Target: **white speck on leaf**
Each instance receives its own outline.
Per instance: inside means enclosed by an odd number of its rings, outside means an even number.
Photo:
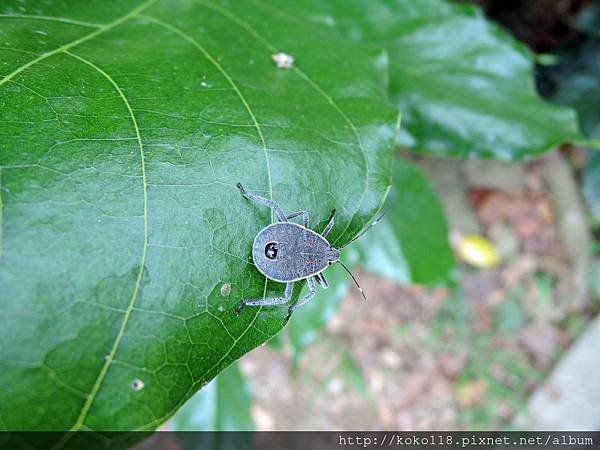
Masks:
[[[224,306],[219,306],[218,309],[219,312],[224,312],[225,310]]]
[[[294,59],[294,57],[288,54],[281,52],[273,54],[272,53],[272,58],[278,68],[288,69],[293,67]]]
[[[319,22],[331,27],[335,26],[335,19],[332,17],[327,15],[323,16],[319,15],[317,15],[310,18],[315,22]]]
[[[136,378],[136,379],[133,380],[131,384],[131,388],[136,391],[139,391],[145,388],[145,383],[141,380]]]
[[[230,295],[231,291],[231,284],[229,283],[224,283],[221,287],[220,291],[221,295],[221,296],[226,297]]]

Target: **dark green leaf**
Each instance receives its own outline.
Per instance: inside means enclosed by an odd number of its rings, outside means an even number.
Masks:
[[[299,11],[313,11],[313,20],[334,26],[349,38],[388,49],[390,61],[390,95],[403,113],[402,144],[426,153],[489,156],[505,159],[519,158],[542,152],[563,142],[579,138],[574,111],[567,108],[550,105],[538,96],[533,82],[531,53],[507,33],[486,19],[478,8],[468,5],[460,5],[440,0],[376,0],[351,2],[344,0],[304,0]]]
[[[234,364],[226,369],[214,379],[204,388],[193,396],[177,413],[171,421],[173,429],[179,431],[250,431],[254,429],[254,425],[251,414],[251,408],[252,398],[249,385],[238,366]]]
[[[546,69],[543,73],[543,80],[552,88],[550,94],[552,100],[558,103],[571,106],[577,111],[580,124],[582,129],[587,136],[596,140],[595,145],[600,147],[600,88],[600,37],[590,37],[583,40],[576,46],[563,49],[560,53],[560,65]],[[583,171],[583,192],[593,214],[600,220],[600,154],[596,151],[589,152],[587,164]]]
[[[585,40],[575,48],[565,50],[560,56],[560,66],[548,68],[545,73],[555,86],[551,99],[558,103],[572,107],[577,111],[581,127],[586,135],[593,138],[600,139],[600,91],[598,87],[600,82],[600,38],[591,38]]]
[[[267,282],[249,262],[254,235],[272,219],[269,210],[244,201],[235,183],[277,201],[286,211],[309,210],[314,224],[324,221],[335,206],[339,213],[332,240],[341,245],[358,232],[379,208],[390,183],[389,163],[398,114],[386,105],[384,84],[385,65],[379,52],[366,52],[319,24],[288,19],[248,1],[221,2],[170,0],[4,2],[0,7],[0,165],[1,200],[0,311],[0,428],[14,429],[81,430],[152,430],[172,415],[188,398],[235,360],[281,331],[286,313],[283,308],[247,308],[238,318],[234,312],[242,299],[280,295],[284,285]],[[295,57],[294,69],[277,69],[271,57],[279,49]],[[60,445],[74,436],[66,433]]]
[[[367,270],[401,283],[435,284],[448,281],[454,266],[454,257],[448,241],[448,228],[442,207],[435,191],[417,168],[405,160],[396,158],[392,166],[393,184],[384,207],[386,214],[385,218],[355,244],[361,253],[361,262]]]

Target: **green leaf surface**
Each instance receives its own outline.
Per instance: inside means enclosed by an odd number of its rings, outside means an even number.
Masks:
[[[323,26],[306,20],[287,19],[247,1],[225,2],[171,0],[73,1],[5,3],[0,6],[0,408],[0,430],[152,430],[170,417],[184,402],[231,363],[278,333],[284,324],[284,308],[247,308],[238,318],[234,312],[242,299],[281,295],[283,284],[266,282],[251,263],[251,245],[257,232],[272,221],[271,211],[243,200],[235,183],[278,202],[286,212],[308,210],[314,227],[321,228],[333,207],[339,211],[331,242],[342,244],[356,234],[379,209],[390,183],[389,164],[399,114],[386,104],[384,82],[386,66],[381,52],[366,51]],[[294,69],[277,69],[271,56],[281,50],[295,57]],[[74,434],[64,434],[56,448],[66,445]]]
[[[304,0],[298,4],[298,11],[310,11],[313,20],[336,28],[349,38],[388,49],[390,61],[390,96],[403,113],[402,144],[424,153],[516,159],[543,152],[563,142],[579,138],[574,111],[546,103],[537,94],[533,78],[533,56],[525,47],[496,25],[486,19],[479,9],[469,5],[461,5],[441,0],[377,0],[352,2],[345,0]],[[282,11],[285,0],[278,0]]]
[[[442,207],[436,192],[417,167],[403,159],[396,158],[392,166],[393,184],[384,206],[385,218],[355,244],[360,253],[360,263],[369,271],[403,284],[437,284],[449,281],[454,267],[454,256],[448,240],[448,227]]]
[[[178,431],[254,431],[254,424],[251,414],[252,397],[249,386],[244,376],[241,372],[237,364],[233,364],[223,371],[204,388],[194,395],[175,415],[172,420],[170,429]]]

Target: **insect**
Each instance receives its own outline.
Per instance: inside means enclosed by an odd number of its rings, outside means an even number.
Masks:
[[[324,288],[329,287],[323,272],[332,263],[339,262],[350,275],[365,300],[366,296],[353,275],[340,259],[340,253],[342,249],[362,236],[382,219],[383,213],[358,235],[344,246],[336,249],[325,239],[334,226],[335,208],[332,212],[324,229],[321,234],[309,229],[309,215],[307,211],[300,211],[287,215],[283,211],[275,202],[246,191],[239,182],[237,186],[244,197],[259,204],[272,208],[277,216],[278,221],[267,226],[258,233],[253,244],[252,256],[255,266],[268,279],[287,284],[283,297],[243,300],[237,311],[238,316],[245,306],[264,306],[287,305],[291,300],[295,281],[306,279],[309,292],[288,308],[287,321],[293,311],[311,300],[316,292],[315,281]],[[287,221],[298,216],[302,216],[303,225]]]

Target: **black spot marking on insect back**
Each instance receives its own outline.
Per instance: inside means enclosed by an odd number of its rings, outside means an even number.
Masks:
[[[269,242],[265,247],[265,255],[268,259],[273,260],[277,259],[278,248],[278,244],[274,242]]]

